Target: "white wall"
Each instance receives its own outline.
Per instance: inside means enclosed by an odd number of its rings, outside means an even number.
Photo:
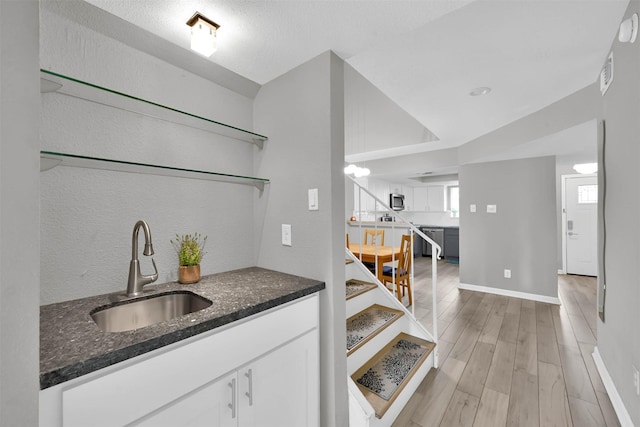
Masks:
[[[41,303],[44,304],[126,289],[133,226],[138,219],[147,220],[151,229],[159,272],[158,283],[177,280],[177,258],[169,240],[177,234],[199,232],[208,236],[207,252],[202,263],[202,273],[207,274],[255,265],[256,255],[253,246],[253,206],[259,191],[249,186],[188,179],[63,167],[41,173]],[[43,120],[41,148],[46,150],[242,175],[253,175],[253,145],[211,133],[52,93],[42,95]],[[253,123],[253,101],[130,47],[41,7],[41,67],[250,130]],[[143,275],[152,272],[150,258],[140,255]]]
[[[39,160],[38,145],[40,103],[38,69],[38,1],[0,1],[0,426],[38,426],[39,359],[39,267],[40,255],[38,181]]]
[[[256,169],[258,174],[270,177],[271,182],[257,206],[254,242],[259,251],[258,266],[323,280],[327,288],[320,293],[321,351],[321,426],[348,426],[348,402],[346,386],[345,319],[344,225],[344,176],[342,172],[344,155],[343,62],[332,53],[324,53],[263,86],[255,100],[255,125],[270,137],[263,151],[256,153]],[[319,211],[308,211],[307,189],[318,188]],[[281,224],[292,224],[292,247],[281,245]]]
[[[426,142],[437,138],[413,117],[403,110],[379,89],[370,82],[350,65],[345,64],[345,156],[348,161],[361,161],[362,152],[381,151],[396,147],[404,147],[409,150]]]
[[[530,159],[483,163],[460,166],[460,282],[467,284],[525,293],[543,297],[557,298],[556,213],[555,160],[552,156]],[[486,213],[488,203],[497,206],[497,213]],[[504,278],[504,269],[511,269],[511,279]],[[468,212],[470,204],[476,204],[477,211],[473,213]]]
[[[605,219],[601,214],[599,218],[600,238],[606,221],[606,247],[604,254],[600,253],[600,262],[605,261],[606,271],[600,270],[599,282],[606,282],[605,322],[598,321],[597,346],[608,371],[632,421],[636,426],[640,426],[640,397],[634,392],[632,366],[640,369],[640,335],[637,328],[640,323],[640,281],[640,229],[637,225],[640,214],[640,195],[639,191],[640,173],[638,166],[640,155],[638,136],[640,132],[640,79],[640,42],[622,44],[616,40],[613,44],[614,60],[614,79],[603,99],[606,140],[605,158],[599,157],[599,201],[607,215]],[[632,0],[623,18],[628,18],[634,13],[640,13],[640,1]],[[603,191],[606,174],[606,200]]]

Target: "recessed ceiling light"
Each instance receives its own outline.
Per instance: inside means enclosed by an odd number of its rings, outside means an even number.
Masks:
[[[491,92],[491,88],[487,87],[479,87],[474,89],[468,94],[471,96],[482,96],[487,94]]]
[[[597,172],[598,168],[598,164],[596,163],[585,163],[581,164],[574,164],[573,169],[577,172],[581,174],[593,174]]]

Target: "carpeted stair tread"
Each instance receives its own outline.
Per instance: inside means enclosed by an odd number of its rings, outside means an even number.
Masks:
[[[403,315],[403,311],[376,304],[374,304],[347,319],[346,323],[347,335],[347,355],[352,353]]]
[[[376,284],[355,279],[351,279],[346,281],[346,299],[348,300],[359,295],[376,288],[377,286]]]
[[[428,357],[435,347],[434,343],[403,333],[402,332],[353,374],[352,378],[374,409],[378,418],[382,417],[421,365]]]

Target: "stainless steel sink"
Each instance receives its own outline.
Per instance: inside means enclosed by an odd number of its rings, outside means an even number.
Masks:
[[[132,330],[169,320],[210,307],[212,302],[196,294],[186,291],[163,293],[143,299],[136,299],[107,307],[95,309],[90,314],[95,323],[105,332],[120,332]]]

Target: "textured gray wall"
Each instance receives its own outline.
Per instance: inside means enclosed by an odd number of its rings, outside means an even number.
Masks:
[[[38,426],[39,359],[39,245],[39,159],[40,103],[38,65],[38,1],[0,1],[0,426]]]
[[[555,157],[543,157],[530,159],[465,165],[460,167],[460,282],[467,284],[495,288],[557,298],[557,278],[556,183]],[[488,204],[497,204],[497,213],[492,214],[485,212]],[[512,279],[503,278],[504,269],[511,269]],[[477,213],[469,213],[469,204],[477,204]]]
[[[256,154],[255,164],[258,175],[268,177],[272,180],[256,205],[254,242],[258,252],[258,266],[309,277],[325,281],[326,289],[320,293],[321,355],[321,426],[348,426],[348,401],[346,383],[345,327],[344,216],[345,212],[343,163],[344,159],[343,62],[332,53],[324,53],[263,86],[255,99],[254,115],[256,126],[270,137],[263,151]],[[308,211],[307,190],[318,188],[319,211]],[[292,247],[281,245],[281,224],[292,224]]]
[[[252,244],[253,206],[259,191],[249,186],[200,180],[64,167],[59,167],[41,173],[41,303],[45,304],[111,292],[125,290],[131,250],[131,232],[138,219],[147,220],[151,229],[159,275],[158,283],[177,280],[177,257],[169,242],[176,234],[199,232],[209,236],[205,255],[202,262],[202,274],[208,274],[256,265]],[[190,127],[151,118],[53,93],[42,95],[42,132],[41,149],[200,170],[253,176],[253,159],[254,145]],[[247,129],[253,129],[253,100],[238,94],[128,46],[43,8],[41,12],[41,67]],[[149,257],[141,256],[141,268],[144,274],[153,271]]]
[[[640,155],[638,138],[640,134],[640,42],[622,44],[616,40],[613,44],[614,60],[614,79],[604,98],[604,117],[606,125],[606,198],[603,205],[606,215],[606,290],[605,323],[598,322],[598,349],[629,414],[636,426],[640,425],[640,399],[633,390],[632,365],[640,369],[640,334],[637,329],[640,324],[640,254],[639,250],[640,230],[638,223],[640,216],[640,196],[639,192],[640,172],[638,165]],[[640,1],[632,0],[625,15],[625,19],[640,11]],[[599,185],[603,188],[603,165],[601,156],[600,161]],[[602,233],[603,220],[602,215],[598,223]],[[601,206],[603,192],[599,191]],[[602,271],[599,280],[603,280]]]

